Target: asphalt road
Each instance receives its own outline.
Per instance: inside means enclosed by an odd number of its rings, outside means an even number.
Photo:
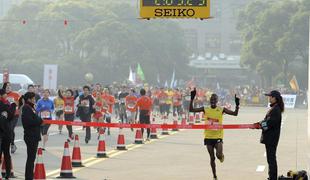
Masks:
[[[97,136],[95,130],[92,130],[92,139],[89,144],[85,144],[84,139],[84,131],[79,127],[75,127],[75,132],[80,135],[80,143],[84,168],[74,168],[73,172],[77,179],[107,180],[148,179],[178,180],[193,179],[212,179],[211,169],[209,165],[209,156],[207,151],[203,144],[203,130],[183,130],[167,136],[162,136],[157,140],[153,140],[142,145],[133,145],[135,133],[128,129],[123,129],[128,150],[126,151],[119,151],[115,150],[119,129],[112,129],[112,136],[106,136],[106,142],[109,158],[103,159],[95,159],[97,147]],[[225,130],[224,145],[225,162],[221,163],[217,160],[217,173],[220,180],[232,180],[247,179],[256,180],[266,179],[268,170],[265,154],[265,150],[263,145],[259,143],[260,135],[260,130]],[[292,110],[287,110],[283,115],[283,120],[281,136],[277,154],[279,170],[279,174],[286,174],[287,170],[307,169],[307,110],[297,109]],[[64,134],[59,134],[55,125],[50,128],[50,137],[47,145],[47,149],[44,153],[44,161],[48,179],[54,179],[58,176],[63,152],[63,146],[67,133],[64,126]],[[225,114],[224,124],[244,124],[256,122],[262,119],[267,111],[267,108],[245,107],[241,109],[238,117],[232,117]],[[13,159],[14,172],[19,179],[23,179],[24,170],[26,158],[26,148],[22,138],[22,127],[16,129],[17,136],[15,141],[18,148],[16,153],[12,155]],[[73,143],[70,143],[70,152],[72,152]],[[158,119],[156,123],[161,123]]]

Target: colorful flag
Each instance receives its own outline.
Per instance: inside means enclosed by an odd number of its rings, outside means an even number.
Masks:
[[[174,83],[175,79],[175,70],[174,68],[171,81],[170,86],[170,88],[173,88]]]
[[[166,89],[168,87],[168,83],[166,79],[165,85]]]
[[[175,80],[174,83],[173,87],[176,88],[177,86],[178,80]]]
[[[299,92],[299,87],[298,82],[295,75],[294,75],[290,81],[289,83],[291,87],[291,89],[297,92],[298,90]]]
[[[131,66],[129,68],[129,76],[128,80],[131,82],[134,82],[134,76]]]
[[[160,77],[158,72],[157,77],[157,83],[160,84]]]
[[[145,81],[145,78],[144,73],[141,66],[140,65],[139,63],[137,69],[137,74],[139,77],[141,81]]]
[[[186,87],[195,87],[195,81],[193,76],[192,79],[186,83]]]

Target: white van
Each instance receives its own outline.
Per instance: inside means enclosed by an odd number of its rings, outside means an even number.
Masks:
[[[27,75],[23,74],[9,74],[9,81],[11,84],[11,86],[14,91],[18,91],[22,89],[27,89],[27,86],[31,84],[35,84],[34,83]],[[0,80],[1,86],[2,88],[3,80],[3,74],[0,74]]]

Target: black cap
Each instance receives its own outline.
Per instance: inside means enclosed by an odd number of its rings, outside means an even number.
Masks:
[[[276,97],[281,97],[281,95],[279,91],[274,90],[269,93],[265,94],[265,96],[270,96],[274,97],[278,98]]]

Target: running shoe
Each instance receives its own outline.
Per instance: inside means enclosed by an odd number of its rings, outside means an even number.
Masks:
[[[224,155],[221,155],[223,156],[219,159],[222,164],[224,161]]]

